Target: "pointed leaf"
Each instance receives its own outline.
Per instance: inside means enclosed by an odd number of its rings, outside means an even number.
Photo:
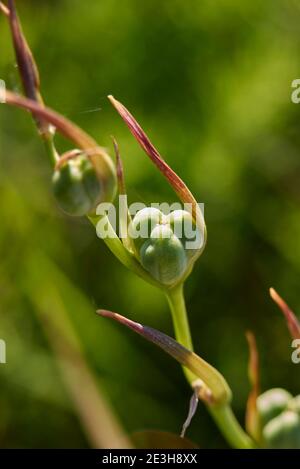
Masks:
[[[120,237],[122,242],[126,249],[130,251],[131,253],[135,253],[135,249],[134,244],[131,239],[128,235],[128,227],[131,222],[131,216],[128,208],[126,188],[124,174],[123,164],[119,149],[118,143],[114,137],[112,137],[114,149],[116,157],[116,169],[118,185],[119,196],[119,203],[120,225]]]
[[[87,134],[79,127],[52,109],[45,107],[31,99],[23,97],[7,90],[5,95],[6,103],[32,112],[43,118],[53,125],[61,134],[72,141],[81,148],[89,150],[97,148],[98,151],[103,150],[97,144],[94,139]]]
[[[186,185],[182,180],[164,160],[141,127],[132,115],[126,108],[126,107],[110,95],[108,98],[122,118],[135,138],[146,153],[168,181],[178,196],[180,200],[184,203],[190,204],[192,208],[192,213],[199,225],[203,230],[205,229],[203,217],[202,213],[194,197]]]
[[[22,29],[17,13],[14,0],[8,0],[9,8],[9,15],[8,15],[15,52],[17,62],[21,79],[26,96],[31,99],[38,102],[42,105],[43,101],[40,92],[40,81],[38,69],[32,53]],[[38,115],[32,114],[35,120],[38,128],[42,135],[43,135],[47,138],[51,138],[51,129],[48,123],[44,121]]]
[[[259,415],[257,407],[257,399],[260,392],[259,367],[259,358],[255,336],[252,332],[248,331],[246,334],[246,336],[249,348],[249,355],[248,374],[250,383],[252,387],[248,398],[246,412],[246,430],[256,441],[260,441],[260,422]]]
[[[300,337],[300,324],[296,316],[286,303],[273,288],[270,288],[270,295],[273,300],[278,306],[280,308],[286,319],[287,325],[290,333],[293,339],[299,339]]]
[[[193,352],[187,349],[167,335],[157,330],[147,326],[145,326],[130,320],[125,317],[107,310],[98,310],[97,313],[105,317],[111,318],[131,329],[148,340],[161,348],[203,381],[204,384],[211,393],[211,404],[219,404],[229,402],[231,398],[231,392],[223,376],[213,367]]]
[[[24,35],[22,29],[16,10],[14,0],[8,0],[9,8],[9,21],[11,29],[17,61],[21,77],[26,94],[28,98],[39,101],[40,99],[38,95],[39,91],[40,83],[38,70],[31,51]]]
[[[119,194],[124,195],[126,195],[126,191],[124,175],[123,163],[121,157],[118,144],[115,138],[113,136],[112,138],[113,144],[116,157],[116,159],[118,186]]]

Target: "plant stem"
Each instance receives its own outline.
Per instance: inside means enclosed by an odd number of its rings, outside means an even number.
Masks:
[[[234,414],[230,405],[226,404],[227,405],[208,405],[207,407],[210,413],[214,419],[219,429],[231,447],[238,449],[255,449],[255,443],[242,428],[236,418]]]
[[[193,351],[193,346],[188,319],[185,303],[183,291],[183,284],[180,284],[173,289],[166,291],[166,295],[171,312],[175,332],[175,336],[178,342],[183,345],[189,350]],[[192,385],[198,378],[189,370],[183,366],[183,370],[188,382]]]
[[[45,145],[46,152],[48,156],[52,167],[54,167],[57,162],[59,158],[59,157],[55,148],[53,137],[48,135],[47,136],[43,136],[44,145]]]
[[[128,251],[119,238],[110,222],[109,217],[106,215],[98,216],[100,215],[87,215],[87,217],[96,229],[97,234],[104,242],[117,259],[130,270],[143,279],[147,282],[159,288],[159,285],[141,265],[133,255]],[[103,223],[98,225],[101,219]]]
[[[206,404],[219,429],[227,441],[232,447],[241,449],[250,448],[254,448],[255,444],[252,440],[242,428],[234,415],[232,410],[229,404],[224,404],[220,405],[216,404]],[[188,320],[183,291],[183,283],[174,288],[166,291],[165,292],[172,315],[175,333],[175,336],[178,342],[188,349],[193,351],[193,347],[189,323]],[[187,369],[183,367],[184,374],[193,389],[197,377]]]

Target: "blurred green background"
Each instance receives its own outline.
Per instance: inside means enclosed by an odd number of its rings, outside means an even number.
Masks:
[[[300,106],[291,102],[291,81],[300,76],[300,1],[216,0],[122,0],[52,0],[16,1],[24,28],[40,69],[43,95],[48,105],[75,121],[111,151],[111,133],[117,138],[124,161],[129,200],[146,202],[175,201],[173,192],[140,149],[106,98],[111,92],[133,112],[168,162],[185,180],[199,201],[204,202],[209,242],[186,285],[187,304],[196,351],[224,373],[233,391],[233,406],[242,424],[248,391],[246,330],[251,329],[257,337],[261,359],[262,389],[280,385],[299,394],[299,368],[291,363],[291,342],[283,318],[268,296],[268,287],[274,286],[296,311],[300,311]],[[7,343],[7,365],[0,365],[0,447],[88,447],[90,442],[82,426],[41,321],[41,312],[46,309],[53,317],[67,314],[80,339],[85,356],[103,393],[112,405],[127,432],[145,429],[160,429],[178,433],[186,415],[190,391],[177,364],[153,346],[116,324],[95,315],[96,307],[108,308],[173,335],[172,325],[165,300],[161,293],[137,278],[118,263],[86,220],[68,218],[59,211],[51,193],[51,169],[30,115],[1,104],[0,121],[0,336]],[[0,19],[0,76],[11,89],[21,92],[8,27],[3,15]],[[227,447],[225,442],[201,404],[187,435],[202,447]],[[61,140],[59,147],[63,150],[70,147]]]

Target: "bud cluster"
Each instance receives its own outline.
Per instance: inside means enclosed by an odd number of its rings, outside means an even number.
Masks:
[[[267,391],[259,396],[257,400],[257,405],[261,423],[263,440],[266,447],[274,449],[300,449],[300,395],[294,397],[287,391],[281,388],[275,388]]]
[[[194,221],[190,213],[184,210],[176,210],[165,216],[160,210],[151,207],[140,210],[135,216],[128,231],[132,234],[137,256],[142,265],[153,277],[157,281],[166,286],[171,286],[183,279],[200,253],[204,240],[204,235]]]

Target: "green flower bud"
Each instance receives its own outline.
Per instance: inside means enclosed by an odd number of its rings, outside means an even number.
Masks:
[[[61,209],[68,214],[74,216],[82,216],[92,213],[100,202],[106,200],[110,200],[113,196],[115,184],[115,179],[112,173],[111,181],[102,181],[93,164],[89,157],[84,154],[79,154],[64,161],[55,169],[52,180],[53,193]]]
[[[201,245],[203,241],[203,237],[199,229],[196,225],[190,213],[184,210],[175,210],[166,217],[174,233],[181,241],[185,249],[186,254],[189,260],[195,259],[199,253],[199,249],[195,248],[196,244]]]
[[[186,269],[187,265],[186,255],[183,247],[180,241],[173,233],[171,229],[163,225],[158,225],[151,233],[150,239],[143,244],[140,253],[141,262],[144,268],[158,281],[164,285],[168,286],[173,284],[180,280]]]
[[[257,400],[257,404],[258,410],[260,417],[262,426],[265,426],[268,422],[288,408],[289,401],[293,400],[292,399],[292,395],[285,390],[280,388],[275,388],[267,391],[260,395]]]
[[[138,257],[143,267],[160,283],[168,287],[176,284],[184,277],[199,254],[203,237],[194,222],[192,217],[187,211],[177,210],[165,216],[161,211],[155,208],[146,208],[139,211],[133,219],[129,229],[129,233],[132,238],[135,245]]]
[[[290,401],[288,406],[289,410],[292,410],[296,412],[300,415],[300,395],[299,395],[295,397]]]
[[[263,432],[263,437],[267,447],[274,449],[300,449],[300,418],[299,414],[290,410],[288,410],[283,412],[279,415],[273,419],[264,427]]]
[[[147,207],[137,212],[137,213],[133,219],[130,228],[130,234],[133,236],[135,245],[137,247],[138,251],[149,237],[153,229],[163,221],[164,216],[157,208]]]

